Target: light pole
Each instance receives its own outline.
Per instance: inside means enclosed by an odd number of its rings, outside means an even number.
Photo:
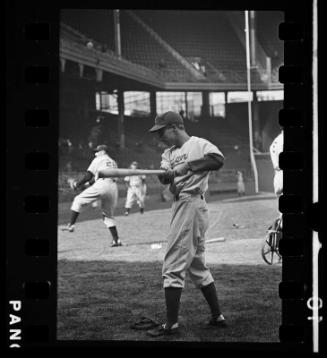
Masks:
[[[249,138],[250,156],[251,164],[254,175],[255,189],[255,193],[259,193],[258,184],[258,173],[255,159],[253,151],[253,137],[252,118],[251,95],[251,84],[250,61],[250,51],[249,30],[249,26],[248,11],[245,11],[245,26],[246,48],[246,58],[247,76],[247,80],[248,102],[248,116],[249,134]]]

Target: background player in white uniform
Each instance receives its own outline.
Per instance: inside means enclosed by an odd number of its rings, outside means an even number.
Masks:
[[[95,157],[88,168],[86,173],[82,179],[74,184],[74,189],[76,190],[87,182],[94,180],[94,183],[75,197],[71,207],[71,216],[70,223],[62,229],[73,233],[75,227],[74,225],[81,211],[90,204],[101,200],[101,205],[104,225],[110,230],[113,239],[112,246],[121,246],[122,244],[119,238],[114,217],[114,213],[118,198],[118,190],[115,178],[98,178],[98,174],[101,169],[110,168],[117,168],[117,164],[108,154],[108,149],[106,145],[98,145],[95,150]]]
[[[136,175],[134,176],[127,176],[123,179],[127,184],[127,194],[125,206],[125,215],[128,215],[134,203],[138,204],[140,209],[140,213],[143,214],[144,212],[144,207],[146,191],[146,183],[145,185],[146,175]],[[135,161],[130,164],[130,169],[137,169],[139,164]]]
[[[283,130],[282,130],[280,134],[275,138],[270,147],[270,154],[275,173],[274,176],[274,190],[277,197],[277,198],[282,195],[283,191],[283,171],[280,169],[279,164],[279,156],[281,152],[283,152],[284,139]],[[279,213],[279,215],[277,219],[275,219],[272,227],[275,231],[277,227],[278,227],[280,222],[280,228],[282,228],[282,213]],[[279,241],[278,239],[277,246]]]
[[[163,152],[162,157],[161,168],[167,170],[165,174],[158,176],[160,181],[164,184],[170,184],[170,190],[175,198],[172,207],[172,217],[167,239],[167,247],[164,259],[162,271],[166,305],[166,323],[146,333],[154,337],[163,335],[178,333],[178,314],[181,295],[185,282],[186,271],[194,283],[202,292],[209,305],[212,317],[209,322],[209,326],[224,327],[226,323],[220,309],[213,277],[205,262],[205,233],[209,225],[208,210],[204,196],[208,186],[209,171],[221,169],[224,161],[224,156],[216,146],[204,139],[188,135],[185,131],[182,117],[176,113],[170,111],[156,117],[154,126],[149,132],[157,132],[161,141],[172,147]]]
[[[239,196],[244,195],[245,195],[245,187],[244,182],[243,175],[242,171],[237,171],[237,191]]]
[[[279,156],[283,149],[284,140],[283,129],[280,134],[275,138],[270,147],[270,154],[275,173],[274,176],[274,190],[278,198],[282,193],[283,191],[283,171],[280,169],[279,164]]]

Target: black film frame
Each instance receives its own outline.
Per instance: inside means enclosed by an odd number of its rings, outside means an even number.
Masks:
[[[58,161],[57,140],[58,136],[59,44],[59,9],[64,8],[104,8],[109,6],[105,2],[85,1],[74,4],[67,2],[46,3],[39,1],[20,2],[7,0],[6,5],[6,174],[7,183],[6,202],[6,296],[5,300],[7,329],[9,333],[8,317],[11,311],[9,300],[21,301],[22,335],[21,346],[27,348],[69,348],[71,343],[56,342],[57,270],[57,181]],[[283,259],[282,276],[279,292],[282,303],[282,324],[280,328],[280,344],[247,345],[242,343],[212,344],[204,346],[224,350],[235,350],[312,352],[312,320],[307,318],[313,313],[307,303],[312,295],[312,265],[311,228],[315,227],[323,239],[322,221],[317,220],[322,208],[322,202],[313,207],[311,201],[312,174],[312,88],[311,73],[312,23],[312,1],[291,2],[283,0],[264,4],[260,1],[220,1],[218,7],[203,4],[197,8],[220,10],[277,10],[285,12],[285,23],[280,26],[280,38],[285,40],[284,67],[280,69],[280,80],[284,85],[284,107],[278,116],[285,133],[283,160],[284,178],[284,193],[279,204],[284,216],[284,234],[281,245]],[[322,184],[325,178],[322,158],[325,125],[319,120],[320,163],[319,190],[322,198],[324,193]],[[74,342],[73,346],[86,347],[91,345],[95,348],[108,346],[122,348],[121,342]],[[325,26],[322,14],[324,4],[319,0],[319,34]],[[324,115],[322,87],[319,83],[319,119]],[[323,334],[323,324],[320,324],[320,347],[324,349]],[[320,292],[325,293],[322,281],[325,276],[322,270],[320,276]],[[325,62],[324,52],[320,54],[319,63]],[[321,76],[325,75],[324,69],[319,65]],[[147,8],[146,4],[139,3],[140,8]],[[318,260],[323,261],[323,249]],[[11,343],[7,332],[7,346]],[[167,3],[163,3],[161,8],[168,7]],[[125,342],[136,347],[137,343]],[[115,8],[125,7],[118,3]],[[189,348],[198,345],[190,343]],[[297,159],[294,167],[294,155]]]

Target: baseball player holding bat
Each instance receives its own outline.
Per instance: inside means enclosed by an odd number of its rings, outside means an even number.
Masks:
[[[155,125],[150,130],[158,135],[160,140],[171,147],[162,154],[161,168],[166,172],[157,176],[163,184],[170,184],[170,190],[174,197],[172,208],[172,216],[169,231],[167,237],[167,246],[162,269],[163,283],[166,305],[166,322],[146,332],[153,337],[178,333],[179,328],[178,317],[180,300],[185,281],[186,271],[194,283],[202,292],[210,308],[211,318],[208,323],[208,327],[225,327],[226,323],[221,311],[213,278],[210,271],[205,262],[205,234],[209,225],[208,210],[204,195],[208,187],[209,172],[220,169],[224,162],[224,156],[217,147],[205,139],[188,135],[185,130],[182,117],[177,113],[170,111],[155,118]]]
[[[84,190],[78,195],[75,197],[71,207],[71,216],[70,223],[65,227],[62,230],[73,232],[75,228],[75,223],[81,211],[87,206],[95,202],[100,201],[102,210],[103,221],[105,225],[109,230],[113,239],[111,247],[121,246],[122,244],[119,238],[114,217],[114,212],[117,204],[118,196],[118,190],[115,178],[107,178],[99,177],[99,172],[103,169],[117,168],[117,164],[108,154],[108,147],[105,145],[98,145],[95,150],[95,157],[88,168],[83,178],[79,181],[72,184],[73,189],[75,191],[84,186],[86,183],[94,180],[94,183]]]

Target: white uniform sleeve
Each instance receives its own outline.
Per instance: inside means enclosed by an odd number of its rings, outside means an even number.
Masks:
[[[97,171],[97,158],[93,159],[93,160],[87,170],[88,171],[92,173],[94,175],[96,175]]]
[[[271,158],[273,165],[274,169],[279,169],[279,155],[283,150],[283,134],[279,134],[272,143],[269,149]]]
[[[213,144],[207,140],[203,139],[202,139],[200,143],[201,146],[203,151],[203,156],[207,155],[208,154],[217,154],[223,157],[224,157],[221,151]]]
[[[162,155],[162,159],[161,161],[160,168],[165,170],[172,169],[171,166],[170,160],[169,159],[169,155],[170,151],[168,150],[166,150]]]
[[[110,157],[112,168],[118,168],[118,166],[116,162],[116,161],[111,158]]]

